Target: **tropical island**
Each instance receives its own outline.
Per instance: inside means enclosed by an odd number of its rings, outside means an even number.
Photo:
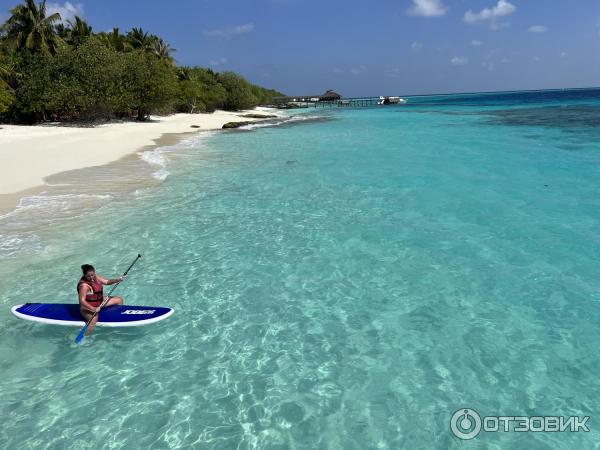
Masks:
[[[234,111],[252,108],[260,104],[265,104],[282,93],[255,85],[233,72],[215,72],[209,68],[178,66],[173,56],[175,49],[158,36],[137,27],[122,33],[117,27],[110,32],[94,32],[92,26],[79,17],[63,22],[59,13],[47,14],[46,1],[26,0],[11,9],[9,18],[0,28],[0,122],[30,124],[47,121],[74,122],[132,118],[143,121],[153,114],[212,112],[218,109]]]
[[[36,191],[46,185],[46,177],[63,172],[112,163],[143,148],[164,144],[163,137],[226,128],[237,128],[251,122],[272,119],[272,111],[252,111],[257,105],[268,104],[282,93],[252,84],[240,75],[229,71],[218,73],[206,67],[177,65],[173,55],[176,50],[162,38],[141,28],[133,28],[122,33],[117,27],[108,32],[94,32],[93,27],[79,16],[66,20],[50,10],[45,1],[25,0],[10,10],[10,15],[0,28],[0,196],[0,208],[13,208],[26,192]]]

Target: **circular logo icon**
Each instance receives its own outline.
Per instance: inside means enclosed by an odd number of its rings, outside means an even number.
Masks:
[[[450,425],[452,432],[455,436],[463,440],[469,440],[474,438],[481,432],[481,419],[478,413],[472,409],[464,408],[456,411],[451,418]]]

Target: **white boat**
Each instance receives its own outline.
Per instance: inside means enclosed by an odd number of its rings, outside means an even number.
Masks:
[[[400,97],[395,96],[383,97],[385,96],[380,96],[379,98],[378,105],[400,104],[405,104],[406,100]]]

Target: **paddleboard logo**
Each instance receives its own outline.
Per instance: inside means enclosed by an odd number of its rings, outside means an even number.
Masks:
[[[149,315],[154,314],[156,310],[129,310],[129,309],[124,311],[120,314],[135,315]]]

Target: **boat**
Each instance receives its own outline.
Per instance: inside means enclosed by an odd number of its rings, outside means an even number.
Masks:
[[[406,100],[400,97],[396,96],[391,96],[387,97],[381,96],[379,98],[378,105],[402,104],[406,104]]]

